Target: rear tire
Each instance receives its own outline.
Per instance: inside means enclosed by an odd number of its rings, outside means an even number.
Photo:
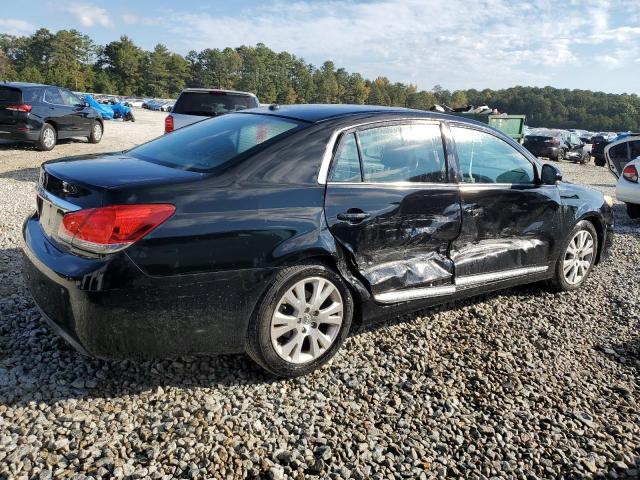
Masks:
[[[632,219],[636,219],[640,218],[640,204],[626,203],[627,212],[630,218]]]
[[[48,151],[52,150],[55,146],[57,142],[57,133],[54,127],[50,123],[45,123],[42,128],[39,139],[36,144],[36,148],[41,151]]]
[[[605,166],[605,162],[604,158],[601,159],[596,157],[594,160],[594,163],[596,166],[603,167]]]
[[[584,220],[577,223],[568,236],[563,244],[562,252],[557,260],[553,277],[549,283],[554,290],[561,291],[569,291],[578,289],[588,277],[595,263],[598,249],[598,239],[596,230],[591,222]]]
[[[555,160],[559,162],[563,160],[564,158],[564,151],[561,149],[559,149],[556,156]]]
[[[87,136],[89,143],[96,144],[100,142],[103,135],[103,128],[102,124],[98,121],[94,121],[91,128],[91,132],[89,136],[88,137]]]
[[[339,349],[349,332],[353,315],[353,302],[350,292],[339,275],[329,268],[320,264],[307,264],[285,268],[276,275],[267,291],[257,306],[249,324],[247,342],[247,352],[252,359],[266,370],[277,376],[291,378],[312,372],[328,362]]]

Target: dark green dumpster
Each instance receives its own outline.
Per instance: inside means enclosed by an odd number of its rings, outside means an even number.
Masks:
[[[502,131],[516,141],[522,143],[524,135],[524,130],[526,115],[490,115],[476,114],[454,113],[452,114],[454,115],[475,120],[489,125],[490,126]]]

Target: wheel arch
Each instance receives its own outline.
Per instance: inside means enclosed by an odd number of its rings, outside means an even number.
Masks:
[[[596,259],[595,264],[600,263],[601,258],[601,254],[604,247],[606,231],[606,225],[604,219],[599,215],[595,212],[589,212],[580,217],[577,221],[587,221],[591,223],[594,227],[596,231],[598,241],[597,246]]]

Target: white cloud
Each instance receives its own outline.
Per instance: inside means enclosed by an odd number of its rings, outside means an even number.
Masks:
[[[98,25],[105,27],[112,27],[113,23],[106,9],[87,3],[71,3],[61,7],[62,10],[70,14],[79,22],[82,27],[92,27]]]
[[[14,19],[0,19],[0,32],[16,36],[29,34],[36,30],[36,27],[30,23],[22,20]]]
[[[121,17],[124,23],[131,25],[137,23],[138,19],[137,15],[130,13],[126,13],[121,16]]]
[[[276,50],[287,50],[315,63],[331,58],[338,65],[371,77],[382,74],[394,81],[413,82],[424,88],[440,83],[457,87],[477,85],[490,80],[505,85],[544,81],[546,68],[580,64],[580,59],[575,50],[575,39],[607,27],[606,19],[594,27],[591,9],[599,9],[602,17],[602,3],[580,6],[581,15],[576,16],[575,7],[521,2],[517,3],[507,0],[484,0],[473,2],[462,0],[378,0],[363,3],[336,0],[323,3],[300,1],[290,4],[279,2],[245,11],[233,16],[223,16],[202,12],[197,14],[173,12],[174,21],[169,25],[180,50],[246,45],[252,45],[261,42]],[[559,23],[558,18],[572,17],[572,22]]]

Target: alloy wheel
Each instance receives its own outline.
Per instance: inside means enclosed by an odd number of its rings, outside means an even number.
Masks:
[[[342,297],[338,289],[331,281],[321,277],[309,277],[298,282],[288,289],[280,299],[272,317],[270,331],[272,345],[279,357],[288,362],[296,364],[307,363],[317,359],[326,353],[335,342],[339,334],[343,319],[344,306]]]
[[[594,260],[595,248],[594,238],[590,232],[586,230],[579,230],[570,241],[566,251],[563,263],[563,274],[566,281],[571,285],[575,285],[583,281],[587,274]]]
[[[95,123],[93,127],[93,136],[95,140],[99,140],[101,138],[102,134],[102,128],[99,123]]]
[[[44,144],[46,148],[51,148],[54,146],[55,142],[55,135],[53,129],[49,128],[45,128],[44,132],[43,133],[43,144]]]

